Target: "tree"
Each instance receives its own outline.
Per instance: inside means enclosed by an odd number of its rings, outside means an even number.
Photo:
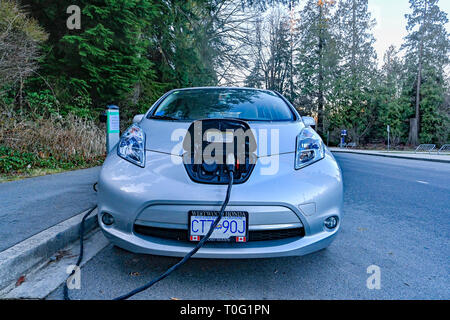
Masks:
[[[443,96],[439,99],[427,99],[428,103],[437,103],[434,107],[429,106],[425,110],[421,110],[422,100],[424,93],[422,91],[424,83],[424,72],[428,73],[427,80],[435,83],[429,83],[427,93],[443,95],[432,89],[435,84],[442,89],[443,87],[443,70],[449,62],[449,56],[450,44],[448,34],[444,26],[448,21],[447,14],[441,11],[438,6],[438,0],[410,0],[411,13],[406,15],[407,21],[407,28],[408,34],[402,47],[406,52],[406,63],[410,73],[415,73],[414,82],[414,87],[408,91],[415,94],[413,99],[411,99],[414,106],[414,117],[410,121],[410,130],[408,142],[416,146],[419,142],[419,134],[422,129],[426,131],[422,137],[427,141],[431,140],[429,134],[431,128],[422,128],[423,125],[430,126],[434,122],[429,120],[433,117],[434,109],[443,101]],[[421,115],[426,119],[422,121]]]
[[[37,62],[40,57],[39,44],[47,39],[47,35],[35,20],[31,19],[25,13],[19,6],[19,4],[12,0],[4,0],[0,2],[0,95],[5,87],[14,88],[18,87],[17,99],[20,107],[22,107],[24,82],[27,77],[37,71],[38,66]]]
[[[369,13],[367,0],[341,0],[336,13],[336,34],[339,59],[339,69],[334,88],[335,106],[333,124],[342,128],[347,128],[350,138],[358,144],[368,135],[376,119],[376,109],[371,99],[375,96],[374,83],[376,72],[376,55],[373,46],[375,40],[371,32],[375,22]]]
[[[333,0],[308,0],[300,15],[300,23],[298,28],[300,43],[297,50],[297,65],[299,94],[301,107],[305,109],[316,113],[318,121],[316,127],[319,133],[325,134],[324,121],[325,104],[332,85],[333,73],[337,66],[338,58],[335,48],[335,40],[332,35],[332,28],[331,11],[335,4]]]
[[[49,40],[44,47],[47,52],[45,59],[42,64],[42,72],[56,85],[58,93],[69,106],[79,97],[88,96],[93,108],[102,108],[109,103],[130,102],[137,86],[143,79],[152,77],[152,63],[146,58],[146,50],[149,40],[145,35],[151,27],[150,23],[158,14],[158,6],[149,0],[138,1],[130,0],[106,0],[90,1],[84,0],[78,1],[82,14],[80,30],[69,30],[66,26],[66,19],[70,16],[65,13],[67,9],[74,2],[66,0],[58,1],[28,0],[22,2],[29,6],[33,14],[50,33]]]
[[[404,140],[407,133],[407,128],[404,119],[407,119],[408,102],[402,94],[402,90],[404,81],[403,61],[398,57],[398,52],[394,46],[390,46],[383,57],[384,63],[380,71],[378,79],[375,101],[378,115],[377,116],[376,130],[372,136],[374,138],[380,138],[385,140],[386,136],[386,125],[390,126],[391,143],[395,146]]]
[[[266,89],[273,90],[283,93],[288,90],[291,66],[290,43],[290,28],[289,17],[280,8],[276,8],[269,13],[265,23],[260,18],[255,22],[253,31],[249,33],[254,36],[250,36],[248,41],[253,45],[250,47],[252,59],[251,63],[253,67],[245,82],[247,86],[258,87]]]

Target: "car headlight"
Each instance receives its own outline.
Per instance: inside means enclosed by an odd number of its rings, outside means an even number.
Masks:
[[[119,156],[128,161],[141,167],[145,167],[145,132],[136,124],[134,124],[125,131],[120,140],[118,144],[117,152]]]
[[[295,164],[295,169],[297,170],[316,162],[324,158],[325,154],[325,147],[322,140],[318,134],[312,129],[312,128],[308,127],[303,129],[297,137],[296,145]]]

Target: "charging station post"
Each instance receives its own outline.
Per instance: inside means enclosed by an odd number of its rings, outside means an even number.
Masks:
[[[348,130],[344,129],[342,130],[341,131],[341,135],[340,148],[343,148],[343,146],[345,142],[345,136],[347,136],[347,131]]]
[[[390,125],[387,125],[387,136],[388,134],[387,145],[388,151],[390,151]]]
[[[120,126],[119,107],[114,105],[108,105],[107,108],[106,112],[107,120],[106,118],[107,135],[106,144],[108,154],[112,149],[118,142],[120,138]]]

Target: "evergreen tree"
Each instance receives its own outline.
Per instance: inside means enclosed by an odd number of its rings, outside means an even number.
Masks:
[[[129,100],[138,83],[144,79],[152,76],[152,63],[146,58],[146,48],[149,41],[145,35],[151,26],[150,22],[158,17],[158,7],[149,0],[138,1],[132,0],[100,0],[92,1],[82,0],[77,2],[81,10],[81,30],[71,30],[67,29],[65,20],[70,16],[64,13],[73,2],[64,0],[55,2],[50,2],[39,0],[28,0],[23,2],[30,5],[35,16],[51,34],[47,46],[48,53],[43,64],[43,70],[55,83],[59,83],[58,89],[69,104],[77,97],[87,95],[92,99],[93,106],[102,108],[109,103],[119,103],[125,100]]]
[[[369,13],[367,0],[341,0],[336,13],[336,20],[337,28],[336,33],[339,56],[339,71],[335,86],[335,110],[333,122],[335,126],[348,129],[350,138],[358,144],[368,135],[376,119],[376,109],[371,99],[376,95],[374,90],[376,75],[376,55],[373,46],[375,40],[371,32],[375,22]]]
[[[379,79],[374,102],[377,108],[377,122],[371,138],[386,140],[386,126],[389,125],[390,129],[391,142],[394,146],[404,141],[407,135],[407,126],[404,120],[406,119],[409,105],[402,94],[402,89],[404,80],[403,61],[398,57],[398,52],[394,46],[390,46],[384,56],[384,63],[379,74]]]
[[[298,27],[299,37],[301,40],[297,50],[297,64],[298,80],[297,84],[299,92],[300,102],[300,106],[307,111],[316,113],[318,121],[316,127],[319,133],[324,134],[324,106],[329,97],[330,89],[333,84],[333,74],[337,66],[338,59],[336,50],[335,41],[332,35],[332,28],[331,11],[334,5],[334,1],[326,0],[308,0],[300,15],[300,23]]]
[[[406,15],[408,34],[402,47],[406,52],[405,59],[410,81],[405,89],[405,94],[410,96],[414,117],[410,121],[409,143],[415,145],[419,143],[419,132],[421,142],[430,142],[436,131],[436,125],[439,121],[437,110],[444,100],[444,68],[448,65],[450,45],[449,36],[444,26],[448,22],[447,15],[439,9],[438,0],[410,0],[411,13]]]

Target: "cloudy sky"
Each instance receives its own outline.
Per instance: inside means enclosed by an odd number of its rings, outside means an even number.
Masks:
[[[377,25],[374,29],[373,32],[376,39],[375,47],[380,62],[382,61],[384,53],[390,45],[395,45],[398,49],[403,41],[403,37],[406,36],[406,20],[404,15],[411,12],[408,0],[369,0],[369,9],[374,17],[377,21]],[[442,11],[446,12],[450,19],[450,0],[440,0],[438,4]],[[447,31],[450,32],[450,23],[446,23]]]

